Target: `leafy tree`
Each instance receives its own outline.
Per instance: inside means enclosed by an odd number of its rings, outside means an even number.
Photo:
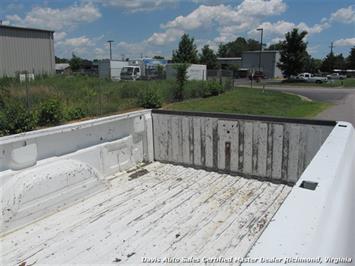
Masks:
[[[303,40],[307,33],[306,31],[299,32],[297,28],[294,28],[292,31],[285,34],[285,40],[282,42],[280,56],[280,61],[277,66],[283,71],[286,76],[295,75],[302,71],[304,67],[305,62],[307,58],[307,51],[306,53],[307,44]]]
[[[225,44],[221,44],[220,47],[219,51],[223,51],[223,55],[222,53],[217,54],[221,57],[240,57],[243,51],[247,51],[248,49],[248,44],[246,40],[242,37],[238,37],[236,40]]]
[[[316,73],[319,72],[320,69],[322,64],[322,60],[320,59],[316,59],[312,57],[312,56],[308,54],[306,59],[305,62],[303,71],[306,72],[312,73]]]
[[[323,61],[321,66],[321,70],[325,72],[332,72],[334,68],[335,69],[345,69],[346,67],[346,63],[344,58],[342,54],[336,55],[335,56],[333,52],[329,53]]]
[[[219,45],[218,56],[223,57],[240,57],[243,52],[246,51],[251,51],[260,50],[260,42],[256,41],[257,40],[250,39],[246,40],[246,39],[242,37],[238,37],[237,39],[231,42],[229,42],[225,44],[221,44]]]
[[[77,57],[73,52],[72,57],[69,62],[70,68],[71,66],[72,71],[76,71],[80,69],[82,63],[82,59],[79,57]]]
[[[346,64],[347,68],[351,69],[355,69],[355,47],[353,47],[353,49],[352,47],[349,55],[346,60]]]
[[[152,58],[155,59],[166,59],[162,56],[156,55]]]
[[[247,50],[250,51],[255,51],[260,50],[260,42],[252,39],[248,39],[247,42]],[[264,47],[264,44],[263,45]]]
[[[227,50],[227,46],[222,43],[220,43],[218,49],[217,55],[220,57],[227,57],[227,52],[228,52]]]
[[[207,65],[207,69],[216,69],[218,66],[217,57],[213,50],[209,48],[209,45],[205,45],[202,49],[200,56],[200,60],[199,58],[200,63]]]
[[[280,42],[273,44],[272,44],[266,49],[269,50],[281,50],[282,48],[282,43],[280,40]]]
[[[190,37],[188,34],[184,34],[181,38],[181,39],[179,43],[178,49],[173,51],[172,61],[175,63],[191,63],[193,64],[198,62],[198,56],[196,44],[194,42],[194,38]]]
[[[55,63],[67,63],[70,61],[68,59],[64,58],[62,58],[55,56]]]
[[[176,79],[177,86],[174,97],[176,101],[182,101],[184,98],[184,90],[185,84],[187,80],[187,70],[189,66],[188,64],[184,63],[180,64],[177,64],[176,67],[177,72]]]
[[[341,54],[340,54],[336,56],[335,59],[335,69],[345,69],[346,67],[346,62],[344,56]]]
[[[321,69],[324,72],[330,72],[334,69],[335,61],[335,57],[333,53],[332,52],[330,53],[324,58],[322,62]]]

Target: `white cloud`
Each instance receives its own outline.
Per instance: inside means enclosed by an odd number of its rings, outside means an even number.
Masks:
[[[55,32],[55,46],[56,54],[62,57],[67,57],[65,58],[71,57],[71,54],[74,53],[80,57],[89,58],[95,58],[93,57],[101,58],[102,51],[100,54],[102,43],[103,35],[98,37],[93,37],[83,36],[67,38],[67,32]]]
[[[168,29],[168,30],[162,33],[155,33],[150,37],[146,40],[149,44],[158,45],[164,45],[164,44],[173,42],[183,35],[184,31],[177,29]]]
[[[30,11],[22,18],[17,15],[9,15],[5,17],[13,24],[29,27],[35,27],[56,30],[56,31],[74,27],[81,23],[85,23],[92,22],[96,20],[101,17],[101,13],[93,4],[89,3],[79,5],[75,5],[60,9],[55,9],[47,7],[35,7]]]
[[[297,24],[290,22],[282,20],[281,20],[274,23],[268,22],[264,22],[256,27],[259,28],[263,28],[265,33],[267,33],[268,38],[271,39],[270,43],[276,43],[280,41],[285,38],[284,37],[285,33],[292,31],[293,28],[297,28],[301,31],[307,31],[308,33],[307,37],[308,36],[313,34],[322,32],[325,29],[329,27],[329,23],[325,21],[321,22],[320,24],[316,24],[312,26],[310,26],[303,22]],[[248,35],[254,38],[259,38],[257,37],[261,34],[254,29],[250,31],[249,30]]]
[[[334,42],[334,45],[337,46],[355,46],[355,37],[351,38],[340,39]]]
[[[334,21],[348,24],[353,23],[355,23],[355,11],[352,6],[349,6],[345,8],[342,8],[331,14],[330,19],[332,21]]]
[[[163,53],[162,52],[156,49],[157,48],[150,45],[150,44],[144,41],[145,42],[138,43],[134,43],[120,42],[118,43],[113,47],[114,57],[117,58],[121,59],[121,57],[130,58],[137,58],[142,56],[145,57],[151,57],[155,55],[160,55]]]
[[[316,44],[318,45],[308,46],[307,48],[307,52],[310,54],[314,54],[318,52],[320,50],[321,46],[322,45]]]
[[[233,39],[237,34],[253,28],[259,24],[260,20],[268,16],[278,15],[286,10],[286,4],[281,0],[244,0],[242,3],[235,7],[228,5],[219,5],[211,6],[201,5],[186,16],[179,16],[172,20],[161,26],[165,31],[161,33],[154,33],[147,41],[153,44],[162,45],[175,41],[181,36],[175,33],[179,31],[182,32],[195,30],[210,27],[216,27],[220,35],[215,41],[225,42]]]
[[[101,4],[105,6],[110,6],[125,9],[134,12],[145,11],[149,11],[157,9],[164,7],[170,6],[179,2],[179,0],[93,0],[96,2]]]
[[[67,33],[65,32],[55,32],[54,35],[54,40],[57,41],[61,41],[66,37]]]
[[[214,22],[220,23],[227,19],[231,12],[235,12],[228,7],[224,5],[214,6],[209,6],[201,5],[196,9],[186,16],[177,16],[174,20],[170,21],[161,27],[166,29],[171,28],[185,30],[191,30],[199,28],[202,26],[208,27],[207,26]]]
[[[88,37],[84,36],[79,36],[81,37],[67,39],[63,41],[63,44],[69,46],[77,47],[88,46],[93,46],[93,43]]]

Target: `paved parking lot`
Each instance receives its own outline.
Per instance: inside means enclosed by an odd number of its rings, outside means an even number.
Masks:
[[[322,119],[351,122],[355,127],[355,88],[344,89],[342,88],[331,88],[309,87],[304,87],[284,86],[280,87],[276,86],[268,86],[264,88],[271,90],[289,92],[304,96],[312,100],[316,101],[320,101],[332,103],[334,106],[331,107],[319,114],[316,118]]]

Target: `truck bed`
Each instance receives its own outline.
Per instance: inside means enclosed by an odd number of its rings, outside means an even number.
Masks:
[[[191,257],[198,258],[223,256],[241,257],[245,256],[279,208],[291,190],[289,186],[202,170],[156,162],[132,172],[113,177],[109,181],[110,185],[109,189],[102,191],[87,199],[9,234],[1,238],[2,256],[2,265],[13,265],[25,262],[28,266],[34,263],[111,263],[115,262],[128,263],[142,263],[144,257],[149,259],[169,257],[179,259]]]

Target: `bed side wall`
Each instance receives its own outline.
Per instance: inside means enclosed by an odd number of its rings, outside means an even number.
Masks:
[[[60,156],[75,152],[79,150],[101,144],[118,140],[126,137],[131,136],[134,143],[143,142],[144,160],[149,161],[153,160],[152,131],[151,110],[145,110],[119,115],[81,122],[55,127],[0,138],[0,171],[11,170],[20,170],[35,165],[37,161],[57,156]]]

